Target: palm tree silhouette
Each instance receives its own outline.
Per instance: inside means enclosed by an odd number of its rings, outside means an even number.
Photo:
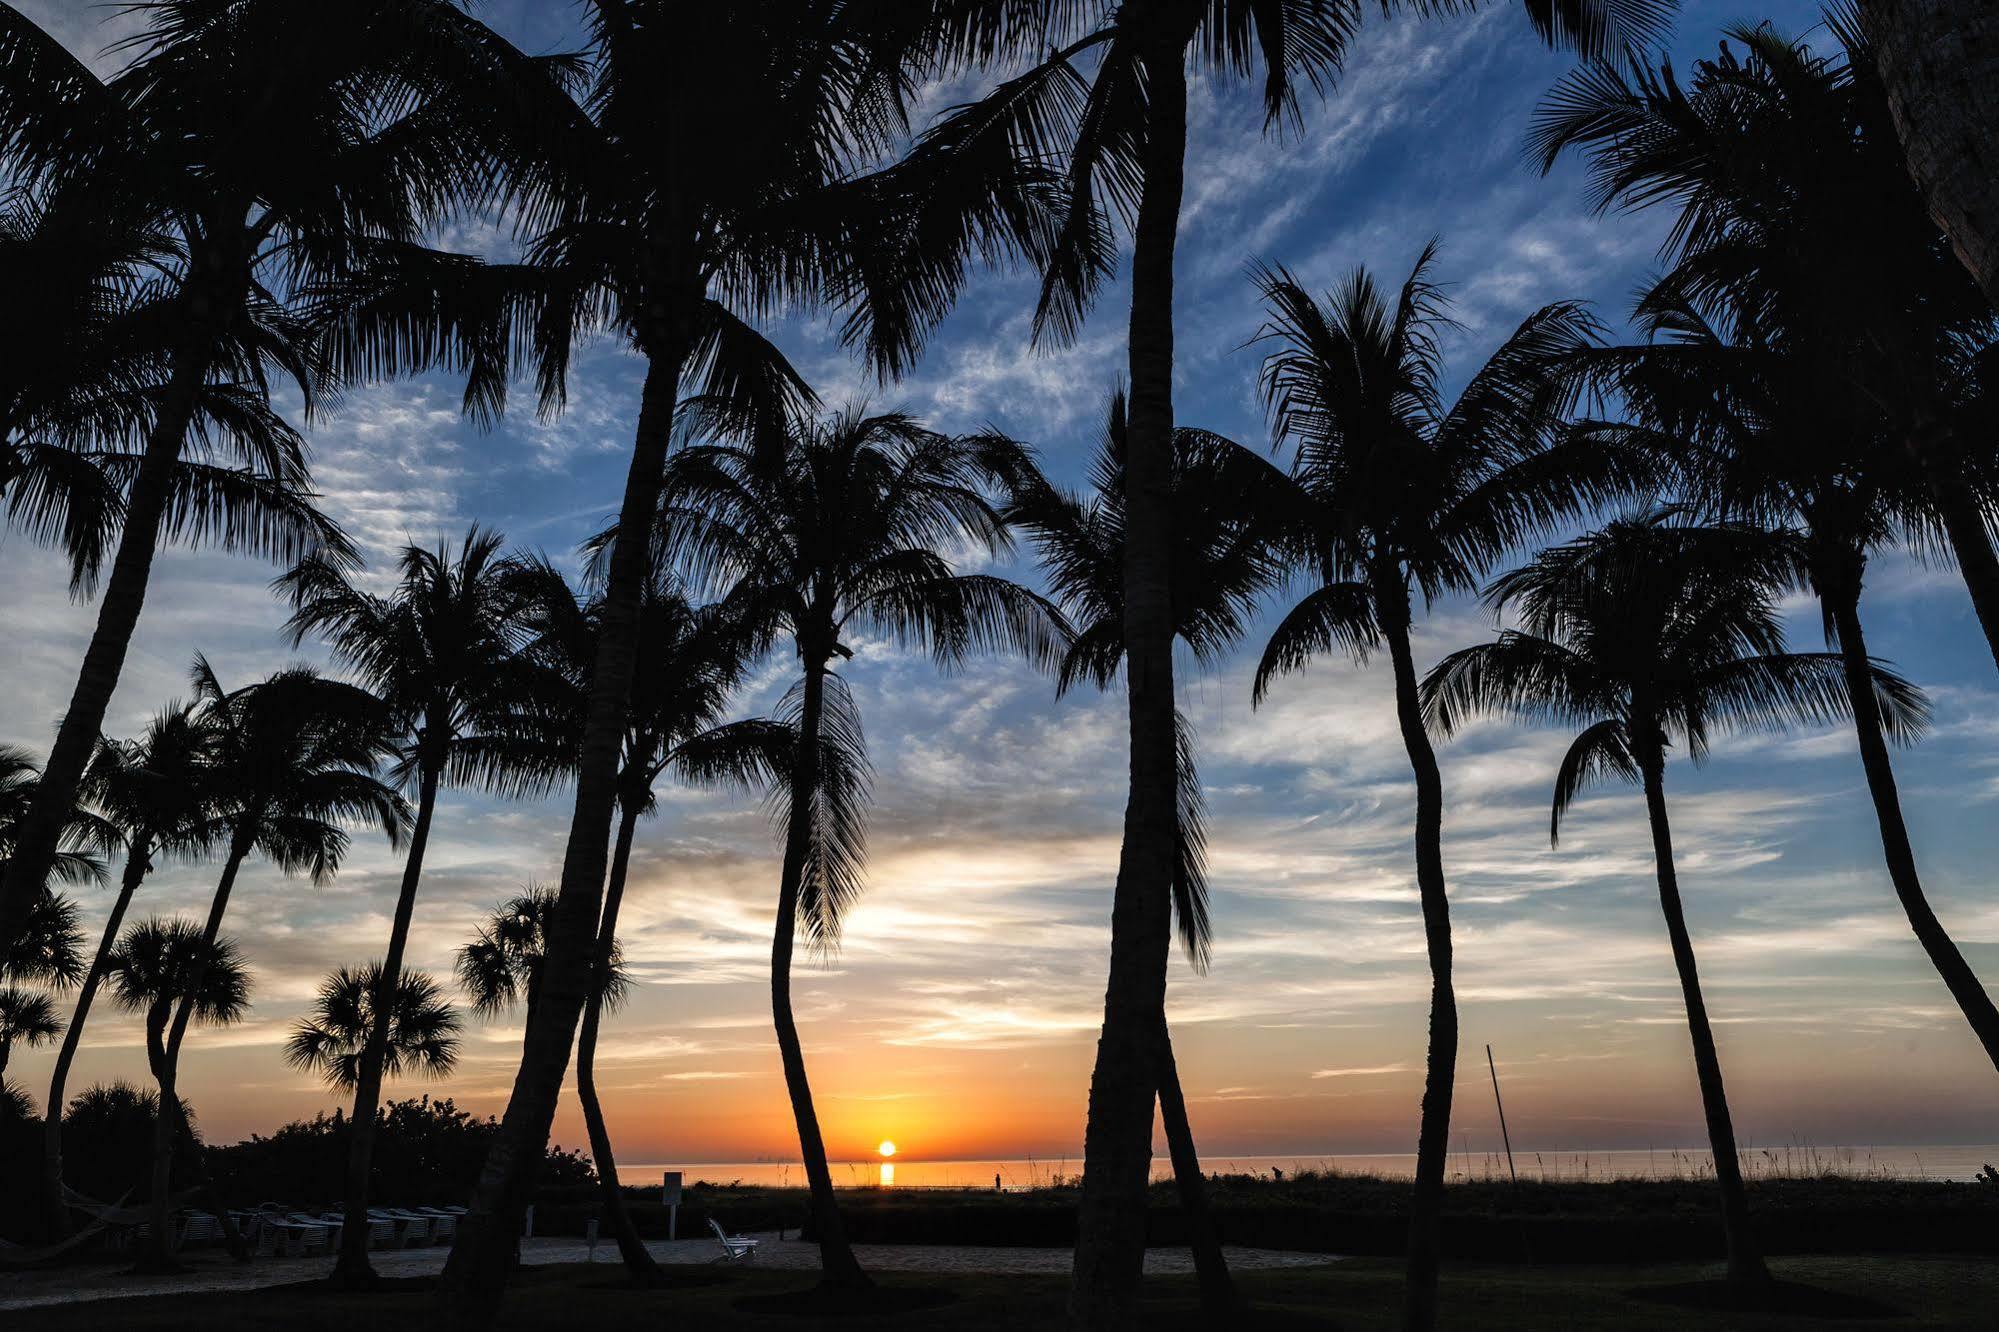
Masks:
[[[1337,74],[1363,11],[1357,3],[1310,4],[1281,0],[1159,0],[1113,5],[977,0],[942,16],[962,60],[1035,62],[938,126],[931,135],[965,157],[1017,154],[1068,163],[1068,199],[1048,261],[1035,318],[1035,336],[1068,337],[1118,258],[1112,215],[1128,224],[1132,241],[1129,335],[1130,449],[1125,485],[1129,528],[1125,595],[1131,782],[1116,898],[1104,1028],[1092,1084],[1071,1314],[1089,1327],[1129,1321],[1142,1269],[1153,1099],[1159,1079],[1149,1038],[1164,1004],[1177,799],[1169,499],[1173,431],[1174,267],[1186,165],[1188,64],[1240,80],[1262,65],[1265,126],[1299,125],[1298,88],[1323,91]],[[1541,36],[1595,55],[1641,44],[1672,10],[1671,0],[1523,0]],[[1458,9],[1456,4],[1411,3],[1417,12]]]
[[[1180,426],[1175,430],[1171,504],[1174,542],[1170,582],[1177,635],[1203,664],[1218,662],[1244,633],[1261,595],[1284,577],[1282,544],[1291,537],[1294,512],[1284,475],[1257,455],[1214,433]],[[1075,636],[1056,671],[1058,696],[1080,680],[1107,689],[1116,683],[1123,661],[1124,463],[1128,444],[1125,396],[1114,393],[1090,471],[1090,493],[1071,495],[1033,477],[1016,491],[1006,515],[1028,532],[1055,595],[1075,627]],[[1194,1251],[1206,1309],[1219,1313],[1234,1304],[1233,1287],[1214,1227],[1170,1040],[1162,1014],[1159,1104],[1182,1203],[1193,1219]],[[1174,916],[1184,952],[1197,973],[1207,971],[1212,939],[1205,870],[1205,810],[1191,732],[1182,717],[1178,753],[1181,767],[1176,825],[1180,843],[1172,889]]]
[[[657,553],[654,567],[641,593],[633,687],[618,778],[618,821],[596,945],[596,973],[610,975],[618,946],[617,927],[638,820],[658,810],[653,787],[665,777],[696,786],[744,790],[769,789],[788,768],[797,743],[790,726],[766,719],[721,720],[757,648],[738,619],[719,607],[697,608],[689,603]],[[582,738],[601,617],[600,600],[580,600],[565,579],[546,561],[523,562],[518,575],[531,590],[533,641],[523,654],[551,675],[556,706],[552,732],[565,752],[573,755]],[[575,1079],[607,1215],[624,1261],[635,1277],[654,1281],[660,1274],[624,1204],[611,1140],[596,1089],[594,1062],[608,992],[599,984],[586,1004],[577,1041]],[[609,556],[609,535],[594,550],[599,565]]]
[[[531,883],[519,894],[499,904],[478,927],[474,939],[459,950],[454,970],[477,1015],[487,1018],[497,1017],[519,1007],[523,1013],[532,1013],[539,1002],[559,895],[554,888]],[[613,962],[606,975],[605,1004],[615,1009],[629,992],[630,981],[623,964],[622,951],[614,946]]]
[[[0,144],[13,182],[31,197],[91,211],[132,237],[144,320],[166,335],[155,365],[156,396],[130,460],[116,547],[95,628],[47,763],[47,780],[0,895],[0,934],[21,914],[55,847],[60,810],[71,802],[91,756],[143,604],[155,550],[175,494],[174,470],[196,435],[214,383],[245,386],[252,410],[264,407],[273,377],[294,383],[310,418],[347,373],[419,368],[464,349],[415,313],[391,331],[345,320],[349,279],[378,272],[421,275],[440,265],[420,244],[427,226],[449,206],[488,192],[489,164],[519,138],[518,118],[534,115],[517,88],[541,74],[448,0],[340,0],[303,9],[278,0],[250,0],[227,6],[146,5],[146,28],[119,46],[133,58],[107,79],[11,7],[0,10],[0,54],[10,75],[0,87]],[[303,480],[301,455],[259,458],[255,471]],[[255,443],[224,417],[207,443],[241,450]]]
[[[684,561],[693,583],[714,590],[756,637],[790,639],[803,672],[780,710],[797,729],[784,816],[785,841],[772,954],[771,997],[778,1043],[810,1188],[825,1282],[852,1287],[869,1284],[849,1245],[836,1201],[792,1010],[791,968],[797,930],[803,929],[809,950],[836,948],[844,915],[861,892],[868,776],[858,706],[830,661],[854,655],[845,634],[868,629],[904,646],[925,649],[947,667],[976,651],[1011,649],[1052,664],[1069,634],[1061,614],[1048,601],[994,574],[957,574],[937,547],[960,542],[998,555],[1010,546],[1006,522],[989,493],[1030,473],[1033,463],[1021,446],[992,435],[959,439],[928,431],[903,414],[866,415],[852,410],[824,419],[759,424],[735,439],[683,447],[670,462],[660,514],[664,548]]]
[[[1448,901],[1441,846],[1443,791],[1438,761],[1421,719],[1411,641],[1413,589],[1428,608],[1441,595],[1470,590],[1507,548],[1634,485],[1646,472],[1622,450],[1563,439],[1561,426],[1572,396],[1570,360],[1596,337],[1598,325],[1576,302],[1551,303],[1526,317],[1448,406],[1442,395],[1440,337],[1454,327],[1431,271],[1438,246],[1430,243],[1392,299],[1365,269],[1357,269],[1321,302],[1280,266],[1254,265],[1252,275],[1269,311],[1257,340],[1272,346],[1261,371],[1261,389],[1276,437],[1295,448],[1293,507],[1306,517],[1300,560],[1315,584],[1275,629],[1256,672],[1253,697],[1260,704],[1276,675],[1301,669],[1316,655],[1339,650],[1359,661],[1385,642],[1392,666],[1398,724],[1416,784],[1415,835],[1416,875],[1432,982],[1429,1038],[1408,1251],[1405,1322],[1417,1328],[1435,1324],[1441,1212],[1458,1039]]]
[[[367,1074],[370,1063],[378,1066],[377,1079],[413,1073],[434,1078],[446,1077],[457,1061],[459,1018],[434,980],[424,972],[399,972],[386,1022],[374,1008],[386,991],[380,963],[374,963],[358,971],[340,967],[322,982],[309,1016],[296,1024],[284,1050],[287,1062],[295,1068],[320,1075],[334,1090],[352,1091]],[[384,1028],[389,1037],[378,1045],[377,1032]]]
[[[1787,653],[1775,594],[1797,581],[1796,552],[1789,542],[1752,528],[1693,526],[1666,510],[1645,518],[1616,521],[1601,531],[1545,551],[1529,564],[1496,580],[1486,595],[1495,609],[1517,611],[1522,626],[1493,642],[1452,653],[1424,680],[1422,706],[1430,725],[1448,736],[1476,712],[1501,709],[1582,729],[1559,765],[1550,826],[1551,843],[1575,797],[1591,782],[1614,777],[1643,787],[1651,829],[1660,897],[1687,1014],[1708,1134],[1720,1188],[1731,1285],[1756,1285],[1770,1280],[1753,1235],[1721,1070],[1680,899],[1663,783],[1666,750],[1679,744],[1696,764],[1705,761],[1713,734],[1833,723],[1849,711],[1848,681],[1840,655]],[[1914,736],[1926,722],[1921,692],[1881,666],[1870,663],[1867,694],[1902,736]]]
[[[385,704],[355,686],[321,678],[309,668],[294,667],[233,691],[225,690],[206,658],[197,657],[191,674],[201,724],[213,733],[209,775],[219,817],[226,823],[226,857],[202,931],[203,947],[192,955],[184,995],[173,1011],[158,1064],[163,1104],[176,1104],[177,1060],[205,980],[201,971],[212,955],[241,865],[259,850],[287,875],[302,874],[323,883],[336,872],[350,842],[343,820],[380,826],[393,849],[400,847],[409,819],[405,804],[374,772],[394,754],[393,720]],[[155,1147],[152,1227],[144,1266],[171,1266],[166,1231],[172,1160],[169,1116],[163,1116]]]
[[[465,304],[501,313],[493,324],[506,332],[527,328],[544,404],[559,401],[574,337],[602,330],[637,352],[645,367],[631,461],[603,587],[604,616],[578,768],[576,802],[559,890],[562,904],[546,994],[502,1126],[446,1272],[452,1318],[483,1326],[498,1305],[513,1247],[525,1163],[544,1145],[577,1023],[588,996],[623,739],[623,706],[632,686],[640,598],[651,565],[650,531],[679,399],[691,389],[760,416],[811,404],[811,390],[752,323],[786,306],[826,304],[845,312],[841,335],[886,376],[907,367],[977,261],[1045,251],[1047,173],[1013,154],[978,158],[931,147],[883,168],[905,141],[914,80],[931,73],[937,27],[926,5],[799,5],[790,0],[687,6],[659,0],[596,0],[586,11],[591,43],[587,87],[567,114],[548,118],[546,151],[518,163],[511,181],[527,238],[528,264],[504,278],[503,296],[469,294]]]
[[[68,1237],[68,1210],[63,1197],[62,1138],[66,1084],[94,998],[116,944],[133,896],[161,858],[194,859],[207,855],[226,834],[226,824],[215,805],[210,771],[213,738],[194,704],[175,702],[160,710],[139,737],[129,741],[103,740],[85,779],[87,797],[123,840],[126,855],[118,890],[89,969],[83,979],[51,1076],[44,1127],[44,1205],[55,1239]]]
[[[54,893],[46,894],[30,913],[19,936],[0,958],[0,1079],[4,1074],[14,1044],[32,1048],[50,1044],[64,1028],[50,995],[39,987],[64,990],[76,985],[83,975],[77,907],[67,899]]]
[[[509,793],[543,792],[557,776],[538,747],[517,742],[512,719],[531,702],[534,673],[515,653],[525,637],[524,607],[498,534],[473,526],[454,555],[450,548],[403,547],[396,586],[383,597],[358,588],[338,563],[316,558],[301,562],[275,584],[295,608],[288,625],[295,646],[317,633],[391,712],[399,751],[391,774],[403,788],[416,787],[417,803],[385,960],[369,972],[384,990],[366,1009],[378,1026],[350,1081],[339,1085],[354,1092],[345,1221],[334,1280],[349,1285],[370,1285],[375,1277],[368,1258],[367,1201],[381,1084],[400,1005],[386,999],[401,992],[401,973],[438,792],[446,780]]]

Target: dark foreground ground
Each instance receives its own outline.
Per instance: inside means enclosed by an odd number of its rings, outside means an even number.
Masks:
[[[1713,1307],[1715,1266],[1699,1264],[1570,1267],[1458,1266],[1446,1273],[1442,1326],[1466,1329],[1999,1328],[1999,1271],[1989,1259],[1900,1255],[1784,1258],[1772,1263],[1793,1313],[1741,1313]],[[803,1272],[718,1268],[679,1275],[670,1289],[634,1290],[612,1269],[577,1265],[525,1269],[518,1275],[498,1327],[505,1329],[720,1328],[945,1328],[963,1332],[1059,1326],[1066,1283],[1059,1278],[901,1275],[882,1280],[883,1305],[830,1317]],[[7,1331],[216,1328],[239,1332],[357,1332],[361,1329],[435,1326],[430,1282],[413,1280],[367,1295],[338,1293],[316,1283],[253,1292],[105,1301],[7,1313]],[[1147,1328],[1389,1328],[1398,1325],[1400,1266],[1385,1260],[1361,1259],[1325,1268],[1248,1273],[1238,1279],[1250,1308],[1222,1322],[1199,1314],[1190,1278],[1148,1280],[1143,1322]]]

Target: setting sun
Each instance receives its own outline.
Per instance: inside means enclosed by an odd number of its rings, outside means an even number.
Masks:
[[[879,1154],[884,1158],[893,1157],[896,1153],[896,1146],[894,1142],[890,1140],[883,1140],[880,1144],[878,1150]]]

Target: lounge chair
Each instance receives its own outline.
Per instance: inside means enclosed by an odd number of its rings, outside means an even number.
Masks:
[[[722,1257],[715,1262],[728,1263],[739,1261],[753,1261],[760,1241],[751,1237],[729,1235],[717,1220],[711,1217],[708,1222],[722,1249]]]
[[[455,1239],[458,1214],[444,1209],[426,1207],[415,1210],[420,1214],[428,1216],[432,1222],[432,1234],[434,1242],[441,1243]]]

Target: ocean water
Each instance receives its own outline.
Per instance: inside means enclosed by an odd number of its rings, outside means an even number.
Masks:
[[[1794,1145],[1743,1150],[1743,1171],[1752,1178],[1796,1178],[1832,1174],[1889,1179],[1970,1180],[1989,1162],[1999,1168],[1999,1144],[1976,1145],[1819,1147]],[[970,1188],[1021,1190],[1043,1187],[1081,1174],[1081,1153],[1074,1157],[955,1161],[879,1160],[831,1163],[835,1187]],[[1512,1166],[1522,1179],[1708,1178],[1713,1174],[1712,1157],[1704,1147],[1606,1150],[1515,1151]],[[1208,1173],[1271,1175],[1311,1171],[1397,1178],[1413,1175],[1414,1154],[1301,1154],[1203,1158]],[[679,1170],[686,1181],[803,1188],[806,1179],[798,1162],[766,1161],[755,1162],[620,1164],[618,1177],[626,1186],[658,1186],[663,1171]],[[1453,1179],[1508,1179],[1508,1161],[1503,1152],[1452,1152],[1448,1169]],[[1154,1179],[1170,1178],[1171,1161],[1155,1156],[1151,1168]]]

